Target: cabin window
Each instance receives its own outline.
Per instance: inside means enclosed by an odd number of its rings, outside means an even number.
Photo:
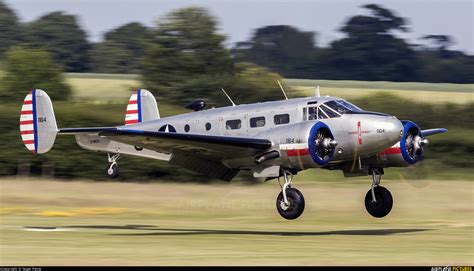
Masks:
[[[250,119],[250,127],[254,128],[257,127],[261,127],[265,126],[265,117],[255,117]]]
[[[241,127],[241,121],[240,119],[236,119],[234,120],[230,120],[226,121],[226,128],[227,130],[231,130],[240,129]]]
[[[190,127],[187,123],[184,127],[184,131],[187,132],[189,132],[190,131]]]
[[[274,118],[274,123],[275,125],[286,124],[290,122],[290,118],[289,114],[278,114],[280,115],[275,115]]]
[[[211,125],[209,122],[205,124],[206,131],[209,131],[211,129]]]

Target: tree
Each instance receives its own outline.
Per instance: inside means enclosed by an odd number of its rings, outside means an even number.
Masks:
[[[88,70],[89,61],[89,57],[88,53],[90,46],[86,38],[86,33],[80,27],[75,16],[65,14],[62,12],[52,12],[41,17],[35,21],[28,23],[25,28],[25,38],[29,47],[46,50],[51,53],[55,61],[63,65],[65,70],[71,72],[83,72]]]
[[[407,32],[406,19],[397,16],[391,11],[374,4],[371,4],[362,6],[371,12],[371,15],[358,15],[350,18],[340,30],[348,36],[333,42],[330,49],[322,60],[327,69],[328,78],[335,79],[370,80],[405,81],[416,81],[418,65],[414,50],[403,40],[394,36],[392,32],[397,31]]]
[[[301,31],[291,26],[285,25],[274,25],[260,28],[255,31],[251,41],[238,43],[234,50],[237,60],[250,61],[260,65],[268,67],[275,71],[283,73],[285,75],[289,75],[293,74],[296,66],[304,65],[311,58],[315,51],[314,38],[314,32],[307,32]]]
[[[145,52],[145,45],[151,37],[150,30],[141,24],[139,23],[129,23],[106,33],[105,36],[104,41],[95,45],[91,52],[92,64],[92,70],[96,72],[117,73],[138,73],[141,69],[143,59]]]
[[[233,65],[228,51],[223,44],[225,37],[217,33],[217,21],[210,15],[206,9],[194,7],[175,10],[157,22],[158,26],[154,31],[152,39],[147,47],[142,72],[143,80],[146,86],[154,90],[157,95],[166,98],[168,102],[182,103],[187,102],[193,91],[198,95],[210,91],[215,92],[221,87],[223,82],[233,75]],[[181,94],[186,91],[186,95]]]
[[[0,58],[2,58],[2,55],[7,51],[9,47],[18,43],[20,39],[21,28],[17,17],[13,10],[12,10],[1,0],[0,1]]]
[[[64,78],[59,66],[54,63],[51,57],[47,52],[35,49],[27,49],[23,47],[14,46],[6,53],[4,70],[5,74],[2,83],[1,96],[11,99],[23,99],[27,91],[34,88],[46,90],[53,100],[66,100],[69,96],[71,92],[70,87],[64,82]]]

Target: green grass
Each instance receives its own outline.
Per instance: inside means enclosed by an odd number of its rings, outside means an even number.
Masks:
[[[472,193],[474,183],[469,181],[422,181],[416,186],[401,181],[384,180],[383,185],[390,189],[395,200],[393,212],[383,219],[371,218],[364,209],[363,199],[370,184],[370,180],[358,181],[310,182],[298,176],[293,183],[304,193],[306,200],[305,213],[297,220],[285,221],[275,211],[275,199],[280,187],[273,181],[258,186],[224,183],[211,185],[156,183],[123,183],[78,181],[66,182],[42,180],[4,179],[0,181],[0,264],[5,265],[375,265],[422,265],[437,266],[473,264],[473,216]],[[25,231],[24,227],[58,227],[64,231]]]

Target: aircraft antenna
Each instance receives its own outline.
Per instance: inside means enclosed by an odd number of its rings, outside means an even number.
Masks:
[[[288,100],[288,98],[284,90],[284,89],[278,79],[277,82],[279,85],[283,93],[283,95],[284,95],[286,100]]]
[[[225,95],[229,100],[232,104],[233,107],[237,106],[235,104],[230,97],[222,87],[221,89]]]
[[[320,88],[318,85],[315,89],[315,95],[316,97],[320,97]]]

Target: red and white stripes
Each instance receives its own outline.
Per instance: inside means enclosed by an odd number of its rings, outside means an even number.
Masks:
[[[35,107],[34,103],[35,101],[34,97],[35,93],[35,90],[32,90],[25,98],[23,105],[21,109],[20,118],[20,132],[23,142],[28,149],[34,153],[36,153],[37,149],[37,143],[35,129],[35,117],[34,119],[35,111]]]
[[[134,91],[129,100],[126,111],[125,120],[125,125],[135,124],[141,122],[140,93],[140,89],[136,90],[138,91]]]

